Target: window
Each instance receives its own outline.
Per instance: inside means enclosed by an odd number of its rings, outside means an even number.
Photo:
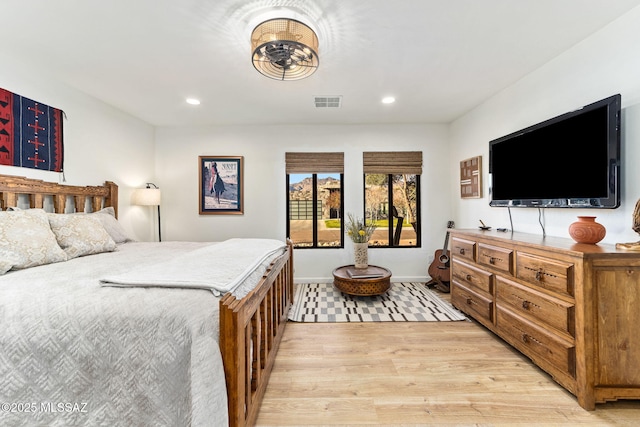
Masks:
[[[286,153],[287,219],[287,235],[297,248],[328,248],[343,247],[343,172],[344,158],[343,153]]]
[[[370,247],[421,247],[420,218],[420,177],[422,169],[422,152],[364,152],[363,157],[364,183],[364,199],[365,217],[376,222],[378,228],[369,242]]]

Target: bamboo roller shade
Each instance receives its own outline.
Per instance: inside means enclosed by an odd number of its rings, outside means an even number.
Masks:
[[[286,170],[286,174],[295,173],[344,173],[344,153],[340,152],[321,153],[313,152],[285,152]]]
[[[397,152],[363,152],[363,169],[364,173],[373,174],[412,174],[421,175],[422,171],[422,151],[417,151]]]

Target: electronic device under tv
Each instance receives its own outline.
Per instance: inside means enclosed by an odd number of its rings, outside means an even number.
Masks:
[[[575,110],[491,141],[489,148],[489,158],[490,206],[518,207],[599,208],[617,208],[620,204],[620,128],[621,96],[617,94]]]

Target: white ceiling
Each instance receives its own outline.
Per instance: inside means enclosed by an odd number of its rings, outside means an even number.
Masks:
[[[154,125],[253,124],[435,123],[453,120],[640,4],[638,0],[215,0],[3,0],[0,9],[4,38],[0,48],[2,55],[43,70],[78,89]],[[318,30],[320,66],[316,73],[305,80],[286,82],[271,80],[256,72],[250,60],[250,32],[261,16],[279,7],[295,13]],[[312,98],[325,95],[343,95],[343,106],[338,109],[315,109]],[[379,100],[388,94],[397,97],[397,103],[384,106]],[[203,103],[196,107],[186,104],[185,97],[198,97]]]

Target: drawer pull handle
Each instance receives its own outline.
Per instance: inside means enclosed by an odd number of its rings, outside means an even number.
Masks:
[[[469,274],[466,275],[466,280],[469,281],[473,280],[472,279],[472,276]]]
[[[522,334],[522,340],[524,343],[528,343],[530,342],[530,338],[528,334]]]
[[[471,298],[467,298],[466,301],[467,305],[471,305],[473,304],[473,300]]]
[[[525,300],[522,303],[522,308],[526,310],[529,310],[530,308],[530,302]]]
[[[540,270],[536,272],[535,276],[535,280],[539,282],[543,280],[544,273],[543,270]]]
[[[494,257],[490,257],[489,259],[489,263],[493,265],[494,265],[496,260],[495,259]]]
[[[465,255],[465,250],[464,248],[460,248],[459,250],[459,254],[461,255]]]

